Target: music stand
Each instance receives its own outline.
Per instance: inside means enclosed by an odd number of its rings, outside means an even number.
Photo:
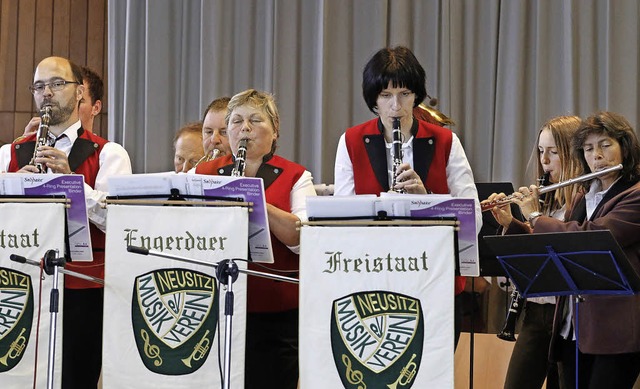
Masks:
[[[640,289],[640,279],[609,230],[589,231],[498,236],[484,238],[489,247],[496,255],[508,276],[523,297],[599,295],[632,295]],[[578,297],[574,306],[576,349],[576,387],[578,384],[578,354],[579,346]]]
[[[487,211],[482,213],[482,227],[479,233],[478,245],[480,270],[480,276],[485,276],[494,277],[505,276],[504,271],[499,262],[493,253],[482,238],[486,236],[493,236],[497,234],[500,226],[493,216],[491,212]],[[492,193],[504,193],[508,195],[514,192],[513,184],[509,182],[493,182],[489,183],[476,183],[479,199],[487,199]],[[511,213],[517,220],[524,221],[520,208],[515,204],[511,204]]]

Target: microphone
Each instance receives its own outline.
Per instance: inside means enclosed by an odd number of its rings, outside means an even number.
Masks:
[[[149,249],[145,248],[146,247],[134,246],[131,245],[127,246],[127,251],[132,253],[144,255],[149,255]]]
[[[27,259],[28,258],[19,255],[13,254],[10,255],[10,260],[21,263],[26,263]]]
[[[64,269],[66,262],[65,258],[56,256],[58,250],[47,250],[40,261],[31,260],[26,258],[26,257],[15,254],[10,255],[10,260],[20,263],[32,265],[38,267],[42,267],[47,275],[53,275],[54,271],[53,267],[60,267],[59,272],[63,274],[90,281],[100,284],[105,284],[103,279]]]
[[[27,259],[26,257],[15,254],[11,254],[10,256],[10,260],[20,263],[34,265],[39,267],[40,265],[40,261],[36,261]]]
[[[43,257],[40,261],[31,260],[19,255],[15,254],[10,254],[10,260],[20,263],[25,264],[29,264],[38,267],[42,266],[46,274],[51,275],[53,274],[53,267],[56,266],[64,267],[65,263],[66,262],[64,258],[56,258],[57,250],[47,250]]]

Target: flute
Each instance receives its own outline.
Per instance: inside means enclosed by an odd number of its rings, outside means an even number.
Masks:
[[[539,194],[543,194],[574,184],[587,181],[623,169],[623,165],[619,164],[602,170],[590,173],[547,186],[539,187]],[[500,200],[483,203],[481,203],[481,208],[482,212],[489,210],[495,207],[512,203],[518,198],[513,194]]]

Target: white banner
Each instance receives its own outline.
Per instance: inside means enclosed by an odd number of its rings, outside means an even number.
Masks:
[[[105,389],[133,388],[174,389],[178,388],[219,387],[221,380],[219,366],[224,364],[224,344],[225,322],[224,309],[225,293],[217,286],[213,267],[153,256],[146,256],[127,252],[127,246],[139,246],[158,252],[214,263],[224,259],[247,258],[248,244],[248,209],[240,207],[173,207],[109,205],[106,245],[103,347],[103,385]],[[235,299],[232,331],[231,374],[231,388],[244,387],[244,361],[246,314],[246,276],[242,273],[233,285]],[[238,261],[238,268],[245,269],[247,263]]]
[[[0,387],[4,389],[14,388],[19,389],[34,387],[34,370],[36,370],[36,388],[46,388],[47,378],[50,323],[50,293],[53,286],[53,276],[46,276],[42,282],[42,298],[39,306],[40,286],[40,269],[32,265],[18,263],[10,260],[10,255],[15,254],[38,262],[48,250],[58,250],[59,256],[64,254],[65,208],[63,204],[35,204],[11,203],[0,205]],[[57,322],[56,350],[54,368],[54,387],[59,388],[61,381],[62,337],[63,277],[60,273],[58,286],[60,293]],[[40,313],[40,320],[38,328],[38,313]],[[38,348],[36,362],[36,343]]]
[[[300,382],[302,388],[445,388],[453,388],[453,352],[454,318],[453,312],[455,253],[453,227],[319,227],[303,226],[301,233],[300,284]]]

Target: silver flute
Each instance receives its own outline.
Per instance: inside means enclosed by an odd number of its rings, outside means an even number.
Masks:
[[[619,164],[602,170],[586,174],[554,184],[547,186],[540,186],[538,191],[540,195],[574,184],[591,180],[610,173],[616,171],[623,169],[623,165]],[[487,211],[495,207],[511,203],[518,199],[517,194],[512,194],[500,200],[488,202],[480,205],[482,212]]]

